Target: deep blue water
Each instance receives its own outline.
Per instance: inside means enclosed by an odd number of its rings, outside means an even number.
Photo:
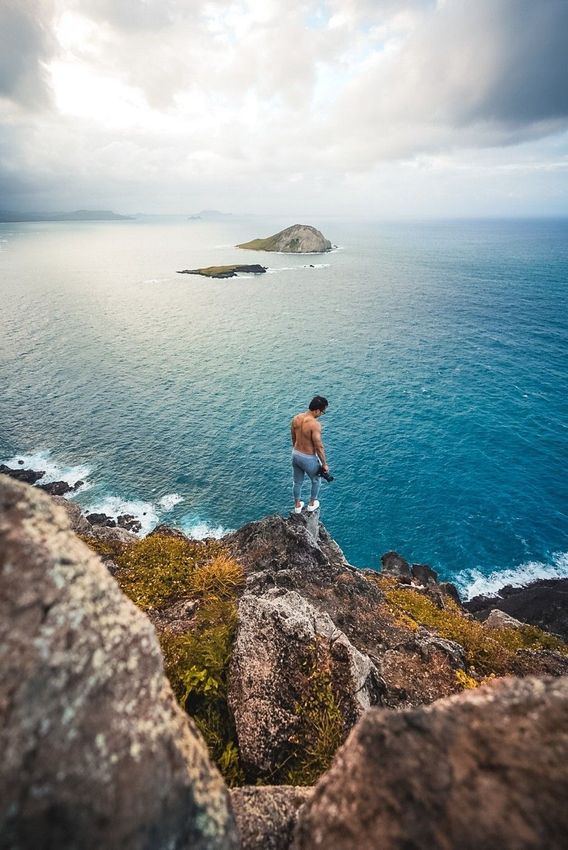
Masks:
[[[521,576],[568,574],[567,479],[567,339],[568,221],[511,221],[392,224],[313,220],[340,249],[326,255],[300,257],[242,252],[232,244],[279,230],[291,221],[233,217],[214,222],[157,219],[131,222],[0,224],[0,460],[41,453],[53,476],[86,474],[89,487],[76,497],[85,506],[139,511],[148,527],[161,518],[197,532],[234,528],[272,512],[286,513],[291,507],[289,421],[318,392],[331,401],[324,423],[324,438],[335,482],[322,486],[322,520],[356,566],[377,566],[379,554],[394,548],[414,562],[427,562],[465,588]],[[262,262],[278,271],[261,277],[219,281],[175,274],[175,269],[239,261]]]

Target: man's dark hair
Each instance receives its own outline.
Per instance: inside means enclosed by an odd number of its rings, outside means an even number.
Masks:
[[[325,411],[328,406],[328,402],[326,398],[321,396],[315,396],[312,400],[309,405],[309,410],[312,411],[318,410]]]

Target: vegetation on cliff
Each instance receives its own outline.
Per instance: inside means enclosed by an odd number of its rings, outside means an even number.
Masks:
[[[295,715],[294,731],[280,748],[268,772],[258,773],[243,766],[228,696],[228,679],[238,621],[239,597],[246,581],[242,565],[220,541],[197,542],[180,536],[154,534],[130,544],[84,538],[104,559],[112,561],[116,578],[123,591],[153,619],[164,655],[165,669],[177,699],[197,724],[215,761],[230,786],[251,782],[276,784],[311,785],[329,768],[335,753],[353,724],[330,650],[331,643],[318,637],[306,648],[295,647],[287,687],[293,695],[291,712]],[[388,687],[414,693],[405,680],[417,676],[417,664],[423,667],[434,664],[433,691],[430,684],[411,698],[426,704],[441,695],[475,687],[498,675],[541,672],[539,659],[548,653],[556,658],[568,657],[568,647],[561,639],[532,626],[492,629],[471,618],[458,603],[435,588],[426,589],[402,582],[390,575],[357,572],[361,627],[372,630],[381,652],[395,652],[401,671],[400,686],[391,679]],[[467,669],[453,667],[446,661],[436,674],[436,663],[412,649],[399,649],[420,639],[422,626],[431,641],[439,638],[460,645]],[[328,592],[342,595],[355,579],[341,567],[330,567],[329,579],[338,570]],[[527,658],[519,664],[519,651],[529,650]],[[311,567],[302,582],[315,574]],[[269,558],[271,575],[276,561]]]
[[[290,743],[290,752],[285,762],[278,766],[275,776],[282,784],[297,786],[314,784],[317,780],[330,766],[336,751],[346,737],[345,720],[341,705],[341,698],[334,687],[328,648],[321,640],[316,640],[304,659],[299,672],[300,680],[300,698],[296,704],[295,710],[300,720],[298,732]]]
[[[234,728],[227,706],[227,672],[237,621],[236,595],[243,581],[243,570],[217,541],[198,542],[171,536],[151,535],[128,546],[110,544],[84,538],[102,557],[111,557],[118,568],[116,578],[121,588],[137,606],[149,613],[162,610],[183,598],[195,602],[196,612],[182,632],[156,624],[164,659],[165,670],[178,701],[192,717],[207,743],[210,753],[229,785],[242,784],[244,776],[240,767]]]
[[[549,634],[534,626],[524,625],[519,628],[489,629],[470,617],[456,602],[449,598],[445,599],[442,609],[427,595],[407,585],[398,583],[396,579],[378,574],[376,581],[384,593],[392,612],[402,625],[412,629],[423,626],[434,631],[443,638],[454,641],[462,646],[470,671],[483,677],[490,675],[503,675],[516,672],[515,655],[518,650],[527,649],[539,651],[550,650],[568,656],[568,646],[557,636]],[[466,687],[471,687],[471,681],[457,679]]]

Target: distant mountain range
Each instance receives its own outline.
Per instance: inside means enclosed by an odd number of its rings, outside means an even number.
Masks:
[[[0,211],[0,222],[56,221],[101,221],[124,220],[132,219],[133,217],[118,214],[108,210],[78,210],[71,212],[57,212],[53,213],[39,212],[23,212],[25,213]]]

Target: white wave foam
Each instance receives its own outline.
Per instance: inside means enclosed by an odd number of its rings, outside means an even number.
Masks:
[[[82,464],[74,465],[63,465],[52,459],[50,450],[41,450],[39,451],[15,455],[4,463],[9,467],[16,469],[31,469],[37,471],[44,471],[45,475],[37,483],[45,484],[63,480],[73,487],[79,480],[84,480],[85,484],[71,495],[87,490],[91,485],[86,481],[91,471],[90,467]]]
[[[568,578],[568,552],[553,554],[553,563],[533,562],[526,562],[513,569],[493,572],[488,575],[484,575],[478,570],[463,571],[454,578],[454,582],[462,592],[468,600],[478,595],[493,596],[498,595],[498,591],[506,585],[521,587],[540,579]]]
[[[174,493],[172,494],[168,494],[164,496],[159,500],[158,505],[166,511],[170,511],[176,505],[183,501],[184,501],[184,497],[178,494]]]
[[[159,523],[159,514],[155,504],[141,500],[130,500],[124,499],[118,496],[107,495],[89,505],[84,509],[86,513],[102,513],[116,520],[118,516],[127,514],[135,517],[141,524],[141,529],[139,533],[143,536],[149,533]]]
[[[267,268],[266,273],[269,274],[274,274],[278,273],[282,271],[293,271],[299,269],[304,268],[304,266],[298,266],[296,267],[289,267],[271,268]]]
[[[330,267],[330,263],[317,263],[313,264],[307,264],[299,265],[291,267],[286,267],[268,268],[267,271],[268,274],[273,274],[278,273],[284,271],[294,271],[306,269],[310,268],[317,269],[326,268]]]
[[[227,534],[231,533],[232,529],[227,529],[222,526],[213,526],[204,521],[202,521],[198,518],[182,520],[181,527],[185,534],[191,538],[198,540],[209,538],[219,539]]]

